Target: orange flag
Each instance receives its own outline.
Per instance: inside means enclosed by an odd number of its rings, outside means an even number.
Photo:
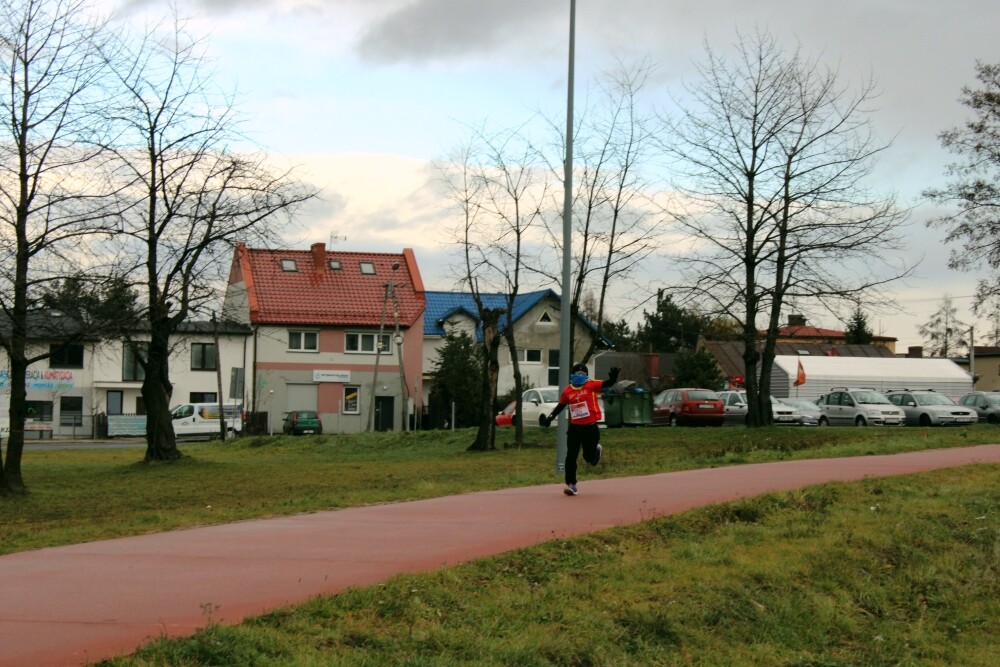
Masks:
[[[806,375],[800,358],[798,362],[797,376],[793,386],[799,386],[805,384],[806,380]]]

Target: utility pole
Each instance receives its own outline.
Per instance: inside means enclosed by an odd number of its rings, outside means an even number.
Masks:
[[[575,26],[576,0],[570,0],[569,50],[568,67],[566,134],[566,151],[564,165],[563,244],[560,325],[559,384],[561,389],[569,384],[569,372],[572,362],[572,311],[570,294],[572,246],[572,216],[573,188],[572,184],[573,164],[573,119],[575,39]],[[568,411],[562,411],[557,428],[556,467],[557,473],[564,471],[567,449]]]

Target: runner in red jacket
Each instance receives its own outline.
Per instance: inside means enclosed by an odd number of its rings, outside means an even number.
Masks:
[[[603,389],[616,383],[620,372],[619,368],[611,367],[607,381],[589,380],[586,364],[575,364],[572,369],[569,385],[562,391],[559,402],[550,415],[545,418],[545,426],[549,425],[564,408],[568,407],[570,420],[567,437],[567,449],[565,465],[565,494],[572,496],[577,494],[577,460],[582,448],[584,460],[594,467],[601,461],[602,447],[599,442],[600,434],[597,424],[602,416],[598,398]]]

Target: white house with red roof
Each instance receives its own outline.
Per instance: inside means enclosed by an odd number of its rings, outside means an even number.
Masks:
[[[293,410],[315,410],[320,414],[325,432],[355,432],[409,428],[410,417],[422,413],[423,318],[426,305],[423,284],[412,249],[396,253],[328,251],[324,243],[314,243],[309,250],[255,249],[237,243],[225,299],[224,313],[227,319],[248,324],[252,329],[247,380],[248,410],[267,414],[268,430],[280,433],[283,414]]]

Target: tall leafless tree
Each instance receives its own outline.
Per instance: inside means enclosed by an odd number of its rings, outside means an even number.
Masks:
[[[602,336],[612,284],[628,278],[657,248],[663,216],[648,201],[649,193],[655,189],[649,168],[656,147],[653,139],[650,113],[644,110],[642,94],[653,68],[646,62],[631,66],[620,64],[598,81],[597,99],[583,109],[574,133],[575,140],[574,211],[573,283],[571,287],[571,311],[578,315],[589,292],[596,303],[594,324],[596,328],[582,355],[573,353],[571,358],[587,362]],[[559,213],[549,216],[549,250],[562,251],[561,205],[551,207]],[[561,282],[561,275],[547,267],[560,266],[549,251],[531,267],[555,283]],[[564,141],[564,130],[552,122],[553,133]],[[552,173],[562,175],[562,164],[553,159]],[[562,144],[558,149],[565,154]]]
[[[207,316],[226,279],[234,242],[239,241],[264,245],[278,239],[282,221],[316,192],[292,179],[291,173],[272,170],[259,151],[235,152],[233,144],[252,145],[240,132],[240,117],[231,97],[215,90],[201,41],[191,38],[182,20],[175,19],[149,31],[126,56],[110,60],[123,94],[110,109],[109,123],[125,128],[119,143],[120,173],[130,195],[123,218],[124,250],[142,260],[134,277],[145,304],[140,313],[150,336],[139,359],[145,373],[142,394],[147,413],[147,460],[171,460],[179,457],[169,411],[172,389],[169,372],[170,339],[183,321],[195,315]]]
[[[970,325],[958,318],[957,309],[950,295],[945,295],[941,300],[939,309],[932,315],[930,320],[918,327],[918,332],[925,342],[925,350],[929,356],[942,357],[949,357],[962,347],[969,348],[970,340],[967,336],[970,332]]]
[[[28,366],[48,356],[48,351],[28,349],[28,316],[47,285],[76,273],[79,264],[88,263],[86,248],[96,234],[109,228],[111,196],[107,128],[94,113],[105,106],[108,91],[102,87],[105,70],[102,58],[104,26],[88,0],[4,0],[0,5],[0,112],[3,122],[0,131],[0,302],[6,326],[0,340],[10,362],[9,432],[0,480],[0,493],[25,493],[21,465],[27,409],[25,379]]]
[[[977,292],[977,307],[992,299],[1000,298],[1000,64],[977,62],[975,68],[978,88],[964,87],[959,101],[974,114],[964,125],[942,132],[939,137],[943,147],[959,159],[947,167],[947,175],[952,178],[944,187],[927,190],[924,194],[936,202],[957,207],[954,212],[932,220],[929,224],[947,230],[946,241],[961,246],[952,250],[949,264],[952,268],[978,272],[988,269],[989,275],[979,280]]]
[[[890,145],[874,136],[871,117],[875,88],[868,82],[852,95],[838,83],[838,74],[804,58],[797,50],[786,54],[769,34],[758,33],[752,37],[739,36],[733,62],[707,47],[700,81],[689,87],[690,100],[676,118],[667,121],[665,149],[674,160],[678,189],[683,197],[677,223],[690,235],[689,251],[675,256],[688,279],[689,290],[715,314],[729,315],[740,322],[751,425],[771,423],[769,388],[782,307],[790,299],[834,307],[841,301],[876,300],[878,287],[907,275],[908,268],[896,257],[901,246],[899,228],[906,215],[893,196],[870,191],[866,183],[879,155]]]
[[[507,131],[491,135],[479,134],[482,161],[475,169],[473,177],[480,181],[483,196],[478,203],[480,209],[479,224],[480,238],[471,250],[479,255],[477,275],[473,276],[478,282],[496,285],[506,304],[501,332],[508,349],[512,366],[517,416],[523,414],[522,407],[523,380],[521,374],[513,319],[525,272],[524,257],[531,242],[534,229],[541,222],[548,189],[545,170],[540,168],[540,161],[536,149],[517,132]],[[524,443],[524,426],[522,418],[515,421],[515,442]]]
[[[473,451],[495,450],[495,424],[493,412],[496,403],[499,372],[500,321],[505,309],[496,307],[487,296],[489,289],[482,289],[481,274],[488,265],[487,253],[479,242],[482,232],[482,205],[487,196],[485,183],[479,175],[477,145],[471,140],[456,149],[451,157],[440,166],[446,193],[458,213],[458,222],[455,226],[454,241],[462,253],[459,283],[470,291],[476,305],[479,335],[480,362],[482,366],[481,407],[476,436],[469,449]]]

